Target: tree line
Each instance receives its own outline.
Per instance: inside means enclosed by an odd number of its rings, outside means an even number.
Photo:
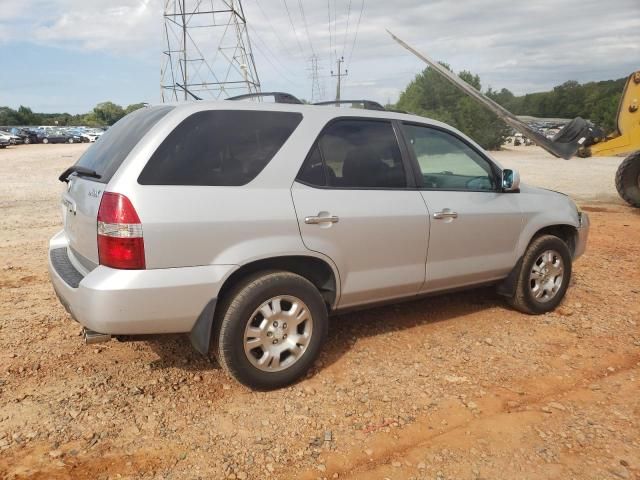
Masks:
[[[97,104],[91,112],[82,114],[56,113],[37,113],[32,111],[30,107],[20,106],[17,110],[7,107],[0,107],[0,125],[7,126],[11,125],[24,126],[54,125],[65,126],[108,126],[112,125],[125,115],[133,111],[145,106],[145,103],[139,103],[133,104],[123,107],[112,102],[108,101]]]
[[[395,107],[399,109],[448,123],[466,134],[487,149],[499,149],[511,130],[494,114],[460,91],[431,68],[427,68],[414,78],[402,93]],[[540,117],[571,118],[580,116],[591,121],[609,133],[615,130],[618,105],[626,79],[621,79],[581,84],[575,81],[568,81],[548,91],[517,96],[505,88],[497,91],[490,88],[484,93],[516,115],[527,115]],[[482,88],[479,76],[463,70],[458,76],[481,92]],[[449,70],[449,65],[443,64]]]
[[[401,94],[398,103],[393,107],[447,123],[467,134],[486,149],[499,149],[511,130],[494,114],[457,89],[431,68],[427,68],[414,78]],[[498,91],[489,88],[485,94],[515,114],[542,117],[572,118],[580,116],[591,121],[609,133],[615,131],[618,106],[626,78],[581,84],[572,80],[555,87],[551,91],[534,93],[517,96],[505,88]],[[16,110],[6,107],[0,107],[0,125],[10,125],[111,126],[125,115],[146,105],[142,102],[123,107],[109,101],[99,104],[89,113],[72,115],[67,113],[35,113],[29,107],[21,106]],[[458,75],[481,92],[482,88],[479,76],[463,70]]]

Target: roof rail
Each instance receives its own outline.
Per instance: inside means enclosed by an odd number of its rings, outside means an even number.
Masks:
[[[304,103],[294,96],[288,93],[280,92],[259,92],[255,93],[244,94],[232,97],[227,98],[227,100],[232,100],[232,101],[249,99],[253,98],[272,97],[274,98],[275,103],[296,104],[302,104]]]
[[[368,100],[336,100],[332,101],[326,101],[314,103],[313,105],[332,105],[351,104],[353,105],[358,104],[362,105],[362,108],[369,110],[385,111],[386,109],[379,103],[374,101]]]

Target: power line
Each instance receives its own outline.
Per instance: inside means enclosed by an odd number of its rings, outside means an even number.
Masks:
[[[343,43],[342,53],[341,56],[344,56],[347,40],[349,28],[349,24],[351,7],[352,0],[349,0],[347,12],[347,17],[345,31]]]
[[[311,40],[311,36],[310,36],[308,27],[304,10],[302,3],[302,0],[298,0],[299,7],[303,21],[304,26],[305,28],[307,37],[312,54],[315,55],[315,53]]]
[[[351,49],[348,59],[347,66],[348,68],[351,64],[351,61],[356,43],[357,38],[360,24],[364,8],[365,0],[362,0],[361,7],[359,15],[355,33]]]
[[[327,0],[328,15],[329,41],[330,45],[329,52],[329,65],[331,65],[333,60],[332,57],[333,44],[332,41],[332,29],[331,25],[332,23],[331,12],[331,8],[330,4],[331,0]]]
[[[267,22],[272,32],[276,37],[283,48],[289,55],[293,55],[289,47],[282,39],[273,25],[262,6],[259,0],[254,0],[260,11],[263,16]]]
[[[291,73],[284,64],[273,52],[265,41],[260,37],[259,37],[255,31],[252,34],[254,38],[258,40],[260,44],[264,47],[264,50],[260,47],[258,43],[254,43],[255,48],[260,52],[265,59],[271,66],[275,72],[282,76],[284,80],[294,85],[298,86],[300,85],[287,75]],[[279,67],[270,60],[269,55],[281,66]]]
[[[287,12],[288,17],[294,33],[296,40],[297,43],[301,53],[304,54],[304,51],[298,38],[298,35],[289,10],[287,5],[286,0],[283,0],[284,5]]]

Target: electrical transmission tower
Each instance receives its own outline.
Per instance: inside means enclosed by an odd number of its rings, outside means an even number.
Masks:
[[[196,98],[213,99],[226,98],[233,95],[260,92],[260,84],[253,56],[244,13],[241,0],[164,0],[164,27],[165,47],[162,58],[160,87],[162,102],[184,100]]]
[[[318,62],[318,58],[315,54],[311,56],[310,61],[311,65],[309,69],[310,71],[310,76],[312,85],[311,98],[312,103],[322,100],[324,97],[324,90],[323,85],[321,85],[319,72],[320,68]]]

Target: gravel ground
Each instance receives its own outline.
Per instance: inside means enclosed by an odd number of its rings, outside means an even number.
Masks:
[[[35,145],[0,149],[0,478],[73,479],[145,478],[172,479],[340,478],[357,479],[640,479],[640,274],[640,212],[625,206],[615,195],[612,176],[621,158],[554,160],[534,146],[496,153],[501,163],[519,168],[525,181],[570,192],[591,215],[592,228],[588,252],[575,266],[573,284],[563,305],[556,312],[535,318],[512,311],[489,289],[481,289],[344,315],[332,319],[328,345],[307,379],[287,389],[266,393],[252,393],[226,377],[215,362],[194,353],[185,337],[177,335],[130,343],[112,342],[91,347],[81,345],[80,328],[59,305],[47,279],[46,241],[60,226],[59,195],[62,187],[55,177],[87,147],[83,145]]]

